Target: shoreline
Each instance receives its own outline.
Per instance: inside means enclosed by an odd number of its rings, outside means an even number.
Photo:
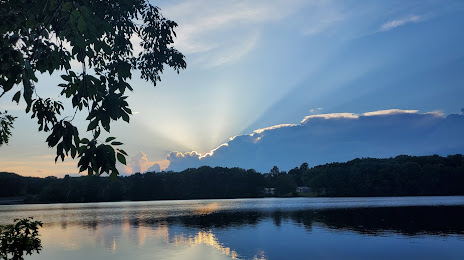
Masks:
[[[153,200],[130,200],[108,201],[81,202],[38,202],[34,203],[26,202],[24,197],[10,197],[0,198],[0,206],[15,205],[23,205],[60,204],[84,204],[107,203],[118,203],[123,202],[132,203],[130,202],[137,203],[141,202],[182,201],[207,200],[231,200],[254,199],[282,199],[315,198],[313,199],[322,198],[327,199],[334,198],[373,198],[371,199],[380,198],[408,198],[435,197],[464,197],[464,195],[418,195],[416,196],[298,196],[290,197],[286,196],[278,197],[253,197],[231,198],[204,198],[182,199],[175,199]]]

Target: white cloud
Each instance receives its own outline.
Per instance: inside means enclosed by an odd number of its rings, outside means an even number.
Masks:
[[[411,114],[418,113],[418,110],[406,110],[394,109],[391,109],[387,110],[383,110],[371,112],[364,113],[363,115],[366,116],[370,116],[385,115],[402,114]]]
[[[262,134],[261,133],[263,132],[276,129],[285,127],[296,126],[295,124],[279,124],[281,125],[277,125],[273,126],[260,129],[255,130],[254,133]]]
[[[354,119],[360,118],[358,117],[360,116],[352,113],[331,113],[329,114],[319,114],[306,116],[301,122],[303,124],[310,120],[311,119],[317,118],[328,119],[347,118]]]
[[[329,30],[344,20],[348,19],[346,11],[341,10],[345,6],[341,3],[334,4],[332,1],[320,1],[314,4],[311,8],[311,13],[306,16],[305,17],[303,33],[305,35],[314,35]]]
[[[322,108],[312,108],[314,109],[310,109],[309,112],[312,113],[316,113],[322,110]]]
[[[148,171],[146,172],[159,172],[161,171],[161,167],[160,164],[156,163],[154,164],[146,170]]]
[[[251,1],[238,0],[230,1],[218,1],[195,0],[162,7],[162,11],[165,16],[177,22],[179,26],[176,30],[177,38],[174,46],[187,55],[202,53],[215,52],[205,64],[217,66],[237,60],[253,49],[256,45],[259,34],[259,26],[266,23],[280,20],[299,10],[301,6],[307,5],[309,1],[297,0],[283,0],[267,1],[263,0]]]
[[[180,153],[182,152],[172,152],[166,156],[166,158],[170,163],[170,168],[169,166],[167,170],[178,171],[190,168],[198,167],[201,155],[195,151],[191,151],[193,152]],[[181,165],[180,167],[176,167],[176,165]]]
[[[416,15],[409,15],[409,16],[393,20],[389,21],[385,23],[380,27],[379,31],[388,31],[401,26],[411,23],[416,23],[420,22],[424,20],[423,17]]]
[[[161,165],[159,165],[163,162],[158,162],[150,161],[147,157],[147,155],[143,152],[138,152],[138,153],[130,157],[126,157],[127,164],[123,165],[118,162],[117,164],[117,168],[119,172],[123,175],[128,175],[136,173],[143,173],[149,171],[154,171],[158,172],[161,171]]]
[[[450,115],[446,117],[436,112],[420,113],[416,110],[389,109],[358,114],[350,113],[339,113],[307,116],[300,124],[284,124],[257,130],[251,134],[236,136],[204,156],[196,152],[181,153],[176,151],[168,155],[167,159],[170,163],[168,170],[180,171],[186,168],[199,167],[204,165],[230,167],[252,168],[265,173],[275,165],[284,170],[288,170],[306,161],[311,165],[317,165],[337,161],[345,161],[359,157],[390,157],[402,154],[416,155],[437,154],[443,155],[464,152],[464,141],[461,136],[464,129],[464,115]]]
[[[256,34],[251,37],[246,39],[246,41],[242,43],[229,48],[225,50],[219,54],[212,60],[211,65],[213,67],[239,60],[249,52],[255,47],[258,40],[258,34]]]

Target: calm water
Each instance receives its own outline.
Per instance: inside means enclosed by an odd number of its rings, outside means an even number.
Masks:
[[[12,223],[13,219],[31,216],[44,222],[44,226],[40,231],[43,247],[41,253],[26,257],[26,259],[158,259],[369,259],[464,259],[464,197],[397,197],[393,198],[307,198],[273,199],[207,200],[75,204],[29,205],[0,206],[0,224]]]

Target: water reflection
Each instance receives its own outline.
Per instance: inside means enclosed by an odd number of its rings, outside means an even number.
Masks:
[[[195,215],[205,215],[210,214],[220,209],[220,206],[218,202],[212,202],[214,203],[209,203],[206,205],[199,204],[195,210]]]
[[[28,216],[35,212],[35,218],[46,223],[41,231],[44,250],[40,255],[34,255],[28,259],[97,259],[111,257],[117,259],[131,258],[136,259],[293,259],[337,259],[381,258],[382,252],[395,259],[409,259],[416,257],[424,259],[442,258],[457,259],[464,254],[464,201],[462,197],[442,198],[443,204],[436,198],[428,198],[433,206],[428,206],[419,198],[418,204],[411,203],[410,199],[398,200],[392,206],[391,198],[375,199],[377,204],[373,205],[371,200],[348,199],[341,203],[323,199],[239,200],[192,201],[56,205],[25,205],[10,207],[0,207],[0,222],[17,217]],[[325,200],[326,207],[321,207]]]
[[[161,222],[156,225],[151,227],[143,226],[134,226],[128,221],[122,225],[114,224],[99,224],[95,226],[81,225],[69,225],[66,232],[62,229],[60,225],[47,225],[41,232],[41,238],[44,245],[44,250],[42,255],[34,255],[32,259],[41,259],[45,255],[56,254],[56,251],[62,250],[66,252],[79,252],[85,256],[88,252],[89,248],[104,248],[105,251],[113,255],[119,255],[125,251],[133,252],[134,258],[138,259],[146,249],[153,249],[153,254],[158,259],[188,259],[184,257],[180,258],[176,252],[186,251],[186,248],[194,249],[204,246],[200,251],[190,250],[198,255],[187,254],[192,259],[192,257],[201,257],[206,251],[216,256],[209,259],[241,259],[236,251],[220,243],[212,230],[200,230],[196,231],[180,229],[175,227],[171,230],[167,224]],[[94,257],[90,256],[87,258],[91,259]]]
[[[232,250],[228,247],[223,246],[217,239],[214,234],[210,231],[200,231],[193,237],[188,235],[188,237],[183,234],[176,235],[173,240],[174,244],[177,246],[181,246],[185,245],[189,246],[193,246],[201,244],[204,244],[213,248],[219,251],[223,254],[229,256],[233,259],[238,259],[238,254],[236,251]]]
[[[265,212],[256,211],[238,212],[220,212],[206,215],[186,216],[172,218],[168,218],[168,222],[190,227],[194,227],[202,229],[235,227],[239,226],[248,225],[252,226],[267,219],[272,219],[273,223],[277,227],[281,225],[282,221],[290,221],[295,224],[303,225],[310,232],[314,224],[321,225],[334,230],[348,230],[357,232],[367,235],[377,235],[389,232],[410,236],[425,234],[435,234],[439,235],[454,234],[464,234],[464,206],[451,206],[449,207],[410,207],[388,208],[360,208],[313,210],[279,211]]]

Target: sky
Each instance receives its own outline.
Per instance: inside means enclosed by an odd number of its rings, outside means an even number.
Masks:
[[[187,69],[178,74],[167,69],[156,87],[138,78],[141,74],[135,71],[131,83],[135,90],[127,98],[134,114],[130,124],[116,121],[109,135],[119,137],[130,156],[127,166],[118,165],[121,174],[165,170],[181,170],[202,165],[252,168],[266,173],[275,165],[286,171],[307,161],[310,166],[360,157],[389,157],[401,154],[415,155],[464,153],[464,116],[462,112],[464,91],[464,2],[447,0],[356,1],[338,0],[285,0],[221,1],[205,0],[173,1],[161,0],[151,2],[160,7],[164,16],[178,23],[175,46],[186,56]],[[37,132],[38,125],[24,113],[24,103],[17,105],[9,102],[12,98],[6,95],[0,101],[0,108],[18,117],[10,144],[0,147],[0,171],[14,172],[26,176],[61,176],[78,173],[77,160],[54,163],[55,150],[48,148],[45,142],[47,134]],[[36,88],[42,96],[58,96],[59,75],[41,75]],[[87,124],[81,115],[75,122],[83,133]]]

